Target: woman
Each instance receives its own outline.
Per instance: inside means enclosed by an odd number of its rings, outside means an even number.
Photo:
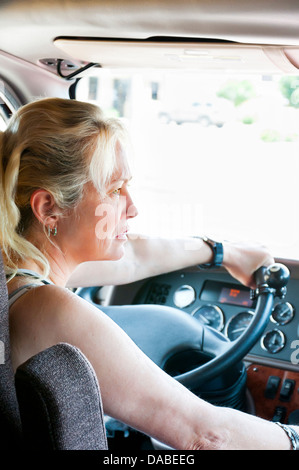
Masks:
[[[1,242],[8,278],[8,290],[11,295],[22,286],[35,283],[35,287],[21,290],[13,299],[10,309],[12,360],[15,368],[38,352],[59,342],[65,342],[75,345],[87,356],[94,368],[100,383],[104,412],[152,436],[174,448],[185,449],[213,448],[240,449],[290,449],[290,441],[285,431],[271,423],[233,410],[215,407],[202,401],[162,371],[145,356],[119,327],[97,309],[64,287],[72,284],[83,285],[112,283],[117,284],[192,265],[210,262],[214,256],[210,246],[201,239],[188,240],[188,250],[184,249],[186,240],[168,241],[129,237],[129,220],[138,214],[129,193],[128,182],[131,177],[125,154],[125,133],[118,121],[105,119],[98,107],[85,103],[59,99],[45,99],[24,106],[12,117],[7,130],[1,135],[1,213],[0,230]],[[253,285],[252,275],[258,267],[272,263],[273,259],[265,249],[224,243],[223,264],[229,272],[246,285]],[[48,286],[41,283],[42,278],[49,278]],[[135,370],[140,372],[136,382]]]

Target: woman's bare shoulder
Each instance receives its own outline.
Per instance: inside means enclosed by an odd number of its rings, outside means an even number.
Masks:
[[[48,306],[51,307],[62,301],[61,306],[62,308],[66,304],[72,302],[77,302],[81,303],[81,298],[77,295],[70,289],[65,287],[61,287],[53,284],[45,284],[43,285],[33,285],[29,286],[28,291],[20,297],[16,301],[13,305],[18,303],[20,305],[23,303],[31,302],[29,303],[33,306],[39,306],[42,304],[50,305]],[[15,285],[13,289],[9,288],[8,291],[10,293],[16,290],[20,287],[24,286],[29,283],[24,282],[19,285]]]
[[[46,285],[32,285],[13,303],[10,310],[13,311],[21,311],[25,307],[27,312],[30,305],[29,311],[39,309],[45,312],[49,309],[60,307],[59,311],[63,309],[70,303],[76,303],[80,298],[69,289],[50,284]],[[17,288],[22,287],[22,284],[17,286]],[[26,283],[22,282],[25,288]],[[9,288],[9,293],[12,291]]]
[[[10,309],[10,331],[13,361],[15,367],[40,351],[60,342],[69,342],[74,345],[77,339],[85,328],[97,321],[97,317],[103,314],[95,307],[69,290],[64,288],[53,285],[45,285],[32,288],[15,302]]]
[[[35,300],[36,305],[42,304],[47,314],[63,316],[76,314],[77,316],[81,314],[85,316],[87,312],[97,313],[99,310],[89,302],[79,296],[70,289],[53,285],[49,285],[45,286],[41,286],[33,290],[32,296]]]
[[[82,321],[99,314],[99,309],[67,288],[61,287],[54,285],[45,285],[32,288],[25,294],[18,299],[12,306],[10,310],[10,318],[13,322],[14,317],[21,321],[29,322],[29,318],[35,324],[42,322],[50,325],[53,331],[57,328],[65,325],[68,321],[74,323]]]

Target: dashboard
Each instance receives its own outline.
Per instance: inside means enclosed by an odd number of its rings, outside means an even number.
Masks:
[[[234,341],[245,331],[253,317],[256,303],[251,299],[250,289],[236,282],[229,274],[198,270],[198,272],[183,271],[171,273],[150,279],[140,290],[134,298],[133,304],[152,304],[165,305],[182,309],[203,324],[211,327],[223,333],[229,340]],[[250,356],[268,364],[269,362],[279,364],[292,370],[299,370],[299,281],[290,279],[287,294],[284,299],[276,299],[270,320],[261,338],[254,346],[250,352]]]

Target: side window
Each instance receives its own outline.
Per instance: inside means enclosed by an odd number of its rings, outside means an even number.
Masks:
[[[10,86],[0,77],[0,131],[4,131],[6,129],[7,123],[10,117],[21,105],[21,103],[16,95]]]

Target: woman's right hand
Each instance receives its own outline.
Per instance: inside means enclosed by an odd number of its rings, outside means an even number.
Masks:
[[[223,265],[232,276],[243,284],[251,288],[255,288],[256,286],[254,277],[254,273],[262,266],[266,267],[274,263],[274,259],[267,248],[265,246],[253,243],[239,243],[223,242],[224,254]]]

